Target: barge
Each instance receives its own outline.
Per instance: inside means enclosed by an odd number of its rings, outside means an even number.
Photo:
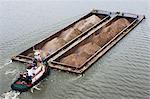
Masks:
[[[79,38],[82,37],[87,34],[87,33],[98,25],[103,23],[109,19],[111,15],[111,12],[106,11],[102,11],[102,10],[97,13],[95,10],[94,10],[80,18],[76,21],[67,26],[61,30],[55,33],[50,33],[53,35],[51,35],[47,38],[36,44],[28,49],[24,51],[19,54],[12,57],[12,60],[21,62],[25,63],[29,63],[31,60],[32,62],[34,50],[40,50],[44,48],[44,44],[45,45],[50,42],[50,43],[52,44],[48,44],[52,46],[56,44],[56,45],[60,46],[54,49],[52,49],[51,53],[50,53],[46,55],[44,55],[45,60],[49,60],[49,59],[57,54],[61,51],[65,49],[69,46]],[[91,23],[87,22],[87,24],[84,24],[88,27],[82,27],[83,24],[81,23],[84,21],[89,19],[87,18],[94,17],[92,16],[99,18],[97,22],[96,20],[95,23]],[[57,39],[63,37],[65,35],[67,35],[67,32],[69,36],[73,36],[72,37],[68,39],[67,37],[64,37],[65,40],[61,39]],[[71,33],[77,35],[70,35]],[[51,41],[53,42],[51,43],[50,41]],[[61,43],[63,44],[58,44]],[[72,29],[73,28],[75,29]]]
[[[12,60],[28,63],[28,62],[32,61],[33,57],[34,50],[41,50],[48,53],[45,54],[47,55],[43,55],[44,59],[44,61],[48,61],[50,67],[56,69],[77,73],[82,73],[86,70],[95,62],[101,57],[110,49],[120,40],[139,24],[145,17],[144,15],[138,15],[129,13],[113,12],[104,11],[98,10],[93,10],[93,11],[80,18],[80,19],[74,22],[63,29],[55,33],[44,40],[33,46],[20,54],[13,57]],[[79,35],[71,36],[67,36],[72,38],[70,38],[64,37],[70,33],[74,33],[73,34],[77,33]],[[62,43],[64,39],[65,41],[61,46],[56,38],[60,38],[60,36],[63,40],[59,41]],[[54,49],[54,50],[48,47],[47,46],[53,45],[51,44],[58,45],[57,49],[54,45]],[[49,42],[54,40],[54,43]],[[71,28],[73,32],[70,32]],[[45,50],[44,48],[48,49],[49,50]]]

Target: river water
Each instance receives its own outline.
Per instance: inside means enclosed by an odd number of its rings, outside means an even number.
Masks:
[[[81,75],[70,74],[65,72],[56,71],[52,70],[52,72],[48,79],[40,84],[41,91],[35,91],[33,94],[29,92],[23,93],[19,96],[22,99],[150,99],[150,30],[149,32],[150,26],[149,22],[150,14],[150,2],[147,0],[96,0],[87,1],[74,0],[58,1],[60,0],[52,1],[39,1],[27,0],[21,1],[17,0],[13,1],[0,1],[0,94],[7,92],[10,88],[11,83],[14,81],[16,76],[19,72],[24,70],[25,65],[21,63],[14,62],[9,65],[10,57],[24,50],[48,36],[50,34],[62,28],[73,21],[79,18],[88,12],[92,9],[100,9],[110,11],[115,11],[128,12],[146,15],[146,19],[124,38],[114,47],[100,59],[89,69],[81,76]]]

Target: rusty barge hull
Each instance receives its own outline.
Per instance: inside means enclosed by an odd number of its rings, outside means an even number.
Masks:
[[[111,12],[98,10],[94,10],[82,17],[76,21],[72,23],[63,29],[51,35],[47,38],[45,39],[33,46],[17,55],[13,57],[12,56],[12,60],[21,62],[26,63],[32,61],[33,57],[27,55],[34,52],[33,48],[37,50],[42,48],[44,44],[56,37],[60,35],[62,31],[64,31],[68,29],[78,22],[92,15],[95,15],[102,19],[101,20],[101,21],[89,28],[76,37],[71,40],[54,52],[49,55],[45,57],[44,61],[48,61],[50,67],[54,69],[71,72],[79,74],[84,72],[86,70],[95,62],[101,57],[126,35],[138,25],[145,17],[144,15],[139,15],[127,13],[115,12]],[[63,58],[73,52],[79,47],[89,40],[92,36],[94,34],[99,30],[100,30],[111,24],[111,23],[120,18],[124,18],[128,20],[130,24],[126,27],[124,28],[120,31],[105,44],[102,46],[92,55],[82,64],[79,66],[72,65],[66,64],[60,61]]]

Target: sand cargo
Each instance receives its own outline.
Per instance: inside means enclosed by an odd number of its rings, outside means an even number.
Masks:
[[[87,34],[88,32],[89,31],[94,28],[98,25],[101,24],[106,21],[110,18],[111,12],[103,11],[99,11],[97,14],[94,10],[80,18],[76,21],[67,26],[59,31],[55,33],[49,33],[53,35],[51,35],[47,38],[46,38],[40,42],[26,50],[17,55],[12,57],[12,60],[23,62],[25,62],[25,63],[30,61],[34,58],[33,57],[34,50],[41,50],[45,51],[44,55],[42,56],[45,56],[45,59],[49,59],[53,56],[55,55],[63,49],[64,49],[69,46],[72,42],[76,41],[78,38],[83,36]]]
[[[93,10],[93,11],[87,14],[63,29],[55,33],[49,37],[39,43],[35,45],[23,52],[18,55],[14,56],[12,59],[17,61],[24,62],[28,62],[32,60],[33,58],[33,54],[34,50],[40,50],[42,54],[40,54],[44,57],[44,61],[48,61],[50,66],[53,68],[76,73],[82,73],[87,69],[97,60],[103,55],[111,48],[120,40],[142,21],[145,17],[142,15],[131,14],[129,13],[111,12],[98,10]]]

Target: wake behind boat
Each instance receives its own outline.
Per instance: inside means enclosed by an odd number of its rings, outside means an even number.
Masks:
[[[20,77],[11,85],[12,90],[18,91],[21,92],[25,92],[29,90],[31,88],[36,85],[50,74],[50,67],[49,67],[47,62],[42,62],[42,60],[40,56],[40,54],[41,53],[37,52],[35,54],[35,59],[32,63],[28,64],[28,66],[26,70],[26,72],[22,73],[20,73]]]

